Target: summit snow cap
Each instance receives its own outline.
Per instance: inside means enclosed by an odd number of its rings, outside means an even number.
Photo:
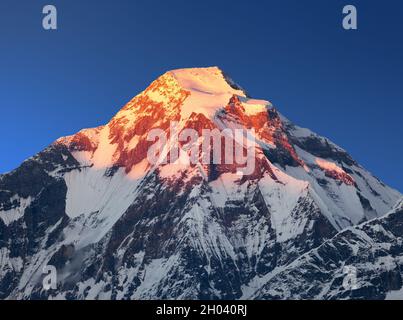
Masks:
[[[174,70],[167,72],[164,76],[168,75],[173,76],[179,87],[188,92],[189,94],[183,105],[181,115],[183,119],[187,119],[193,112],[203,114],[209,118],[212,119],[221,108],[225,107],[233,96],[241,98],[246,105],[249,101],[253,105],[258,105],[264,108],[271,105],[268,101],[248,99],[247,93],[218,67],[209,67],[205,68],[191,68]]]
[[[174,76],[183,89],[202,92],[210,94],[233,94],[241,96],[246,96],[245,91],[231,79],[218,67],[214,66],[215,67],[197,68],[189,68],[173,70],[168,72]]]

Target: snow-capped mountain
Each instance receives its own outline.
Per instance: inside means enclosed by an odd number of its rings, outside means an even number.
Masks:
[[[363,168],[342,149],[330,141],[294,124],[283,116],[267,101],[253,99],[218,68],[206,68],[174,70],[164,74],[122,108],[105,126],[83,130],[72,136],[61,138],[13,171],[0,176],[0,299],[217,299],[376,298],[396,297],[402,289],[401,271],[403,267],[401,242],[403,234],[401,205],[396,206],[402,195],[384,184]],[[151,129],[158,129],[170,135],[171,122],[177,122],[179,133],[191,128],[200,134],[206,129],[222,131],[237,128],[254,129],[254,171],[240,176],[238,165],[224,163],[192,164],[185,161],[165,161],[152,165],[146,157],[153,143],[146,138]],[[343,268],[346,264],[357,267],[358,288],[349,291],[343,287]],[[45,290],[42,284],[43,268],[49,264],[57,268],[57,289]],[[181,142],[179,158],[190,158],[190,151]],[[202,140],[192,143],[199,151]],[[169,151],[173,146],[169,144],[164,149]]]

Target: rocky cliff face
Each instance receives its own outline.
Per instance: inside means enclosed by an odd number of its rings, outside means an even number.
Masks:
[[[333,238],[326,241],[317,248],[300,257],[284,268],[260,280],[266,283],[257,289],[249,298],[258,299],[403,299],[403,293],[402,287],[403,255],[402,239],[403,233],[403,200],[391,212],[382,218],[378,218],[354,227],[349,228],[339,233]],[[345,283],[345,277],[353,269],[354,283]]]
[[[75,135],[62,138],[12,172],[0,177],[0,299],[58,298],[63,299],[155,299],[324,298],[385,298],[390,292],[401,288],[399,248],[401,230],[396,226],[401,210],[387,215],[401,196],[371,175],[338,146],[306,129],[298,127],[285,118],[267,101],[253,99],[217,68],[174,70],[163,75],[132,100],[106,126],[83,130]],[[152,165],[146,156],[154,142],[146,137],[153,128],[170,135],[174,121],[180,134],[191,128],[201,135],[206,129],[219,131],[240,128],[254,130],[254,171],[239,175],[240,165],[232,163],[203,163],[202,140],[179,142],[179,160],[191,158],[191,149],[199,151],[196,164],[187,161],[162,161]],[[340,268],[348,263],[363,269],[363,286],[353,292],[346,292],[340,282]],[[52,265],[57,269],[57,289],[45,291],[42,284],[43,266]],[[373,260],[392,259],[397,265],[391,272],[378,272],[374,265],[365,262],[371,252]],[[166,151],[177,147],[167,142]],[[208,150],[207,158],[213,158],[213,150]]]

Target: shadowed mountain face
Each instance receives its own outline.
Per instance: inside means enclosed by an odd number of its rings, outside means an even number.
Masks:
[[[401,206],[394,207],[401,197],[400,193],[386,186],[357,163],[342,149],[330,141],[292,123],[281,115],[269,102],[251,98],[219,69],[214,67],[170,71],[163,75],[121,109],[108,124],[60,139],[10,173],[0,176],[0,299],[11,299],[207,299],[384,298],[398,295],[401,288],[402,250]],[[147,138],[153,128],[172,136],[172,123],[176,123],[179,134],[192,129],[200,135],[206,130],[248,129],[254,132],[253,158],[254,168],[247,174],[239,174],[240,165],[231,163],[204,163],[200,160],[207,152],[196,152],[197,164],[186,161],[162,161],[150,164],[148,153],[155,142]],[[53,265],[57,271],[57,288],[46,291],[43,287],[43,267]],[[192,156],[190,149],[202,151],[202,138],[194,142],[179,142],[179,159],[188,161]],[[345,288],[343,281],[345,265],[357,269],[357,289]],[[206,158],[213,158],[214,150],[208,149]],[[175,146],[168,142],[164,150],[172,150]]]

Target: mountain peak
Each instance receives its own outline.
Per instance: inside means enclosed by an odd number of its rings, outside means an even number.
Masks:
[[[212,67],[198,68],[192,68],[178,69],[167,72],[172,75],[183,89],[191,91],[196,91],[209,94],[227,94],[245,96],[246,95],[242,88],[236,84],[217,66]]]
[[[361,297],[382,298],[388,291],[401,288],[403,216],[397,210],[403,206],[402,202],[384,219],[373,219],[387,214],[402,195],[386,186],[354,161],[348,154],[326,139],[285,119],[267,101],[248,98],[218,67],[168,71],[157,79],[144,91],[131,100],[109,123],[101,127],[83,130],[73,136],[62,139],[22,164],[17,170],[0,177],[0,299],[165,299],[192,299],[307,298]],[[341,285],[340,277],[347,263],[360,270],[357,284],[366,285],[352,293]],[[45,291],[42,284],[42,269],[53,265],[61,275],[55,290]],[[239,175],[240,170],[251,165],[252,173]],[[157,163],[150,158],[150,151],[159,158]],[[233,129],[241,129],[242,137],[237,136]],[[368,267],[368,259],[374,262]]]
[[[171,118],[186,120],[193,113],[200,113],[204,115],[208,118],[212,119],[218,111],[225,107],[233,96],[237,96],[246,101],[249,101],[247,93],[219,68],[220,67],[213,67],[177,69],[166,72],[160,76],[147,87],[148,88],[135,97],[117,113],[114,119],[120,119],[125,118],[130,125],[133,119],[139,118],[139,113],[149,114],[154,112],[161,113],[160,109],[162,108],[165,115]],[[269,104],[266,100],[261,102],[266,105]],[[179,115],[179,119],[175,118]]]
[[[248,96],[243,89],[229,78],[219,67],[207,67],[203,68],[189,68],[172,70],[165,73],[152,83],[144,92],[149,99],[157,103],[163,103],[165,110],[169,109],[173,106],[175,110],[180,103],[181,119],[187,119],[194,112],[203,114],[209,118],[213,118],[218,110],[225,107],[234,95],[245,98]],[[128,107],[132,107],[134,103],[129,103]]]

